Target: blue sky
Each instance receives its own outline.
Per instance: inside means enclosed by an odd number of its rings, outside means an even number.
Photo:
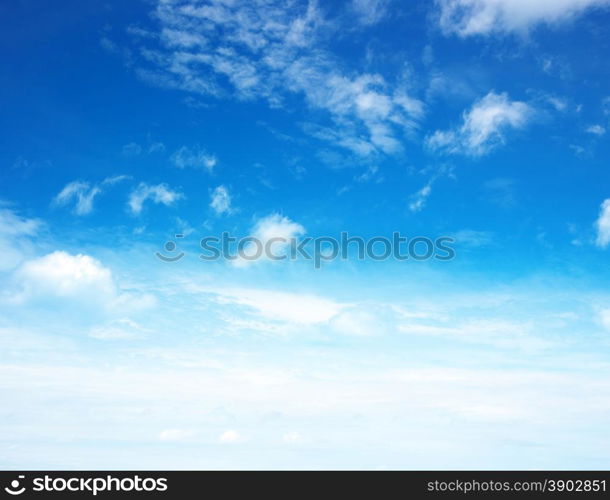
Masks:
[[[608,1],[443,0],[407,3],[390,0],[319,2],[153,0],[137,2],[12,2],[1,7],[0,222],[0,357],[1,425],[0,468],[25,468],[607,468],[610,448],[606,429],[610,408],[610,275],[606,266],[610,241],[609,137],[610,118]],[[308,261],[201,262],[198,240],[227,231],[239,236],[364,236],[455,237],[456,258],[449,262],[335,260],[316,270]],[[168,240],[176,241],[185,258],[169,265],[154,257]]]

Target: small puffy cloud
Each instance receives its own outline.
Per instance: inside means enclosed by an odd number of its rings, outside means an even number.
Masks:
[[[558,97],[551,95],[547,95],[544,99],[547,103],[551,105],[556,111],[561,112],[565,112],[568,108],[568,104],[566,99]]]
[[[437,131],[426,139],[426,144],[431,150],[454,154],[465,154],[473,156],[483,156],[505,142],[505,132],[510,129],[520,129],[526,126],[534,112],[532,107],[522,101],[511,101],[506,93],[498,94],[490,92],[483,98],[475,102],[471,109],[463,113],[463,124],[457,129],[445,131]]]
[[[302,234],[305,232],[304,227],[300,224],[291,220],[287,217],[276,214],[272,214],[259,220],[254,227],[252,234],[264,242],[276,237],[288,239],[293,238]]]
[[[73,255],[63,251],[55,252],[24,262],[15,272],[13,277],[19,290],[12,294],[12,302],[21,303],[33,300],[39,301],[54,300],[68,301],[68,303],[91,304],[100,311],[123,312],[148,307],[154,303],[154,298],[149,295],[135,295],[121,292],[114,279],[111,270],[104,266],[99,260],[84,254]]]
[[[22,265],[16,274],[23,287],[23,293],[28,296],[37,295],[50,295],[62,297],[78,297],[83,295],[94,295],[98,297],[114,297],[116,293],[116,287],[110,270],[102,265],[98,260],[83,254],[72,255],[62,251],[57,251],[38,258],[28,261]]]
[[[241,435],[236,431],[234,430],[228,430],[224,432],[218,437],[219,444],[220,443],[225,444],[230,444],[240,442],[242,439]]]
[[[144,203],[149,200],[156,204],[162,204],[168,206],[170,206],[183,197],[181,193],[171,190],[166,184],[150,185],[142,182],[138,186],[129,196],[128,204],[129,208],[133,214],[140,214],[143,208]]]
[[[192,437],[194,434],[192,431],[180,429],[167,429],[162,431],[161,431],[158,437],[160,441],[169,442],[176,442],[185,441]]]
[[[304,227],[300,224],[282,215],[275,213],[258,220],[252,229],[251,236],[260,242],[261,248],[269,247],[275,256],[281,256],[290,245],[290,241],[305,233]],[[255,242],[244,245],[243,252],[247,256],[255,255],[257,250]],[[231,262],[238,267],[244,267],[256,261],[254,260],[240,257]],[[265,258],[265,252],[262,253],[260,260]]]
[[[601,136],[602,136],[606,133],[606,129],[602,126],[598,124],[597,124],[589,126],[586,130],[586,132],[594,135]]]
[[[182,169],[187,168],[203,169],[211,172],[217,163],[217,158],[213,155],[211,155],[198,147],[191,149],[185,146],[183,146],[175,152],[172,155],[170,159],[175,166]]]
[[[596,231],[597,229],[596,245],[602,248],[606,248],[610,242],[610,199],[605,199],[601,205],[600,210],[599,216],[595,223]]]
[[[525,33],[536,25],[541,24],[555,24],[568,21],[588,9],[595,7],[604,7],[610,5],[610,0],[541,0],[537,1],[519,0],[437,0],[436,4],[439,9],[439,23],[442,30],[447,34],[456,34],[462,37],[474,35],[485,35],[493,33],[501,33],[516,32]]]
[[[215,211],[217,215],[228,214],[232,213],[231,202],[231,197],[228,190],[225,186],[221,185],[212,190],[211,198],[210,207]]]

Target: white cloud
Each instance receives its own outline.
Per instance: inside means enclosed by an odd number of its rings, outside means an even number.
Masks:
[[[18,215],[17,213],[10,209],[2,208],[4,209],[0,209],[0,237],[7,237],[34,236],[40,228],[42,224],[40,220],[36,219],[29,219]]]
[[[74,181],[67,184],[56,196],[53,200],[53,204],[60,206],[64,206],[73,201],[75,202],[74,207],[74,213],[77,215],[86,215],[92,212],[95,198],[103,192],[102,187],[111,186],[129,178],[129,176],[123,175],[117,175],[105,179],[99,184],[92,185],[88,182],[82,181]]]
[[[534,112],[532,107],[522,101],[511,101],[506,93],[498,94],[490,92],[483,98],[475,102],[471,108],[463,114],[463,123],[457,130],[437,131],[426,139],[426,144],[430,149],[454,154],[458,153],[476,156],[483,156],[505,142],[505,132],[510,129],[520,129],[526,126]]]
[[[160,441],[172,442],[176,442],[185,441],[192,437],[193,437],[194,433],[190,430],[176,429],[168,429],[161,431],[158,437]]]
[[[252,235],[258,238],[263,242],[267,242],[272,238],[280,238],[289,239],[303,234],[305,231],[304,227],[298,223],[293,221],[287,217],[276,214],[272,214],[257,221],[253,231]]]
[[[486,231],[480,231],[467,229],[463,229],[451,235],[455,239],[457,244],[466,246],[471,247],[481,247],[486,246],[492,243],[493,237],[493,233]]]
[[[406,82],[402,76],[393,76],[389,82],[380,74],[359,72],[357,68],[346,68],[326,46],[329,35],[339,28],[337,23],[326,18],[316,2],[312,1],[295,4],[277,0],[254,4],[246,0],[229,2],[215,0],[205,6],[191,0],[180,4],[164,1],[158,3],[155,13],[160,25],[159,44],[141,51],[151,69],[139,69],[141,76],[160,85],[220,97],[234,96],[240,99],[266,99],[272,107],[281,106],[287,95],[301,94],[310,107],[326,111],[332,123],[328,128],[337,134],[326,134],[326,139],[359,155],[367,155],[379,152],[391,154],[402,151],[401,140],[405,133],[414,129],[423,114],[423,104],[408,94]],[[351,7],[364,24],[376,22],[383,17],[387,3],[383,0],[367,1],[355,0]]]
[[[432,192],[432,188],[435,182],[440,178],[444,176],[452,178],[454,177],[453,173],[453,169],[451,166],[443,165],[439,167],[432,175],[424,186],[416,192],[411,195],[408,207],[411,212],[416,213],[420,211],[425,207],[426,203]]]
[[[99,325],[92,328],[89,333],[89,336],[101,340],[127,340],[141,338],[144,332],[143,328],[135,322],[127,318],[121,318],[104,325]]]
[[[606,132],[606,129],[602,126],[598,124],[597,124],[589,126],[586,130],[586,132],[599,136],[603,136]]]
[[[489,319],[483,318],[478,318],[448,324],[408,323],[398,325],[398,331],[411,335],[434,336],[445,336],[449,339],[472,343],[480,343],[487,344],[502,348],[515,348],[529,351],[533,351],[548,348],[553,343],[542,338],[532,335],[531,331],[532,327],[529,323],[503,320],[494,318]]]
[[[264,249],[268,247],[275,256],[281,257],[289,246],[291,240],[305,233],[304,227],[300,224],[286,217],[279,214],[272,214],[258,220],[252,229],[250,236],[254,238],[260,242],[260,246],[254,243],[249,243],[243,246],[243,253],[246,257],[239,257],[231,262],[234,266],[241,267],[247,266],[255,262],[268,259]],[[261,248],[263,251],[259,258],[255,260],[249,257],[255,256]]]
[[[608,331],[610,331],[610,309],[600,309],[597,313],[597,318],[599,323]]]
[[[213,155],[211,155],[198,147],[191,149],[185,146],[183,146],[171,155],[171,160],[175,166],[182,169],[187,168],[203,169],[211,172],[217,163],[217,158]]]
[[[180,193],[172,190],[165,184],[151,185],[144,183],[140,183],[136,189],[132,191],[129,197],[128,205],[132,213],[137,215],[142,211],[144,203],[148,200],[150,200],[157,204],[162,204],[168,207],[184,196]]]
[[[600,210],[599,216],[595,224],[597,232],[596,245],[602,248],[606,248],[610,242],[610,199],[605,199],[601,205]]]
[[[390,0],[352,0],[351,4],[360,21],[364,25],[372,25],[377,23],[383,19],[387,15],[389,6]]]
[[[114,297],[117,291],[110,270],[102,265],[98,260],[83,254],[72,255],[62,251],[56,251],[41,257],[25,262],[16,273],[23,288],[23,293],[28,296],[42,294],[63,297],[78,297],[84,295],[93,295],[102,299]]]
[[[98,186],[90,186],[89,182],[75,181],[66,185],[58,195],[54,199],[54,204],[59,205],[65,205],[74,199],[75,203],[74,213],[78,215],[85,215],[90,213],[93,209],[93,202],[95,197],[102,192]]]
[[[237,288],[213,291],[216,296],[217,303],[232,304],[242,306],[264,319],[290,324],[309,325],[326,323],[338,314],[346,306],[333,300],[313,295],[301,293],[294,293],[261,289]]]
[[[213,190],[211,197],[210,207],[215,211],[217,215],[228,214],[232,213],[231,201],[231,197],[226,186],[220,185]]]
[[[439,22],[442,30],[448,34],[456,34],[463,37],[471,35],[484,35],[494,33],[501,33],[514,32],[525,33],[538,24],[552,25],[568,21],[594,7],[604,7],[610,4],[610,0],[539,0],[535,1],[523,0],[436,0],[439,8]]]
[[[122,152],[124,156],[133,157],[141,155],[143,153],[149,154],[162,153],[166,150],[164,143],[159,141],[152,141],[148,138],[146,147],[134,142],[128,143],[122,147]]]
[[[583,147],[579,145],[574,144],[570,144],[569,147],[574,153],[577,156],[582,158],[586,157],[588,153],[586,149]]]
[[[128,179],[131,179],[131,177],[127,175],[115,175],[117,176],[113,176],[105,178],[101,183],[102,186],[113,185]]]
[[[122,151],[123,155],[128,156],[139,156],[142,152],[142,147],[138,144],[134,142],[132,142],[127,144],[122,147]]]
[[[369,165],[365,171],[361,174],[354,177],[354,180],[361,183],[372,182],[379,183],[383,182],[384,178],[379,173],[379,167],[376,165]]]
[[[158,142],[151,142],[148,147],[148,154],[160,153],[164,152],[166,148],[165,147],[164,143],[162,142],[156,141]]]
[[[30,238],[36,235],[42,225],[41,220],[25,218],[19,215],[12,209],[0,209],[0,253],[2,257],[0,260],[0,271],[5,271],[15,268],[24,258],[25,254],[31,250]]]
[[[228,444],[240,442],[242,439],[241,435],[236,431],[234,430],[228,430],[224,432],[217,438],[219,442],[224,444]]]
[[[432,183],[430,182],[425,185],[419,190],[411,196],[411,200],[409,203],[409,210],[414,213],[421,211],[424,207],[426,202],[432,191]]]
[[[332,318],[331,323],[332,329],[342,334],[346,335],[365,336],[372,335],[380,331],[381,327],[379,319],[369,312],[362,310],[345,310]]]
[[[18,304],[33,300],[39,300],[58,299],[81,304],[90,303],[103,312],[105,310],[117,313],[148,307],[154,303],[154,297],[145,294],[139,295],[122,292],[116,284],[111,271],[98,260],[90,256],[83,254],[73,255],[63,251],[56,251],[49,254],[24,262],[14,273],[14,279],[18,287],[17,291],[11,295],[11,301]]]

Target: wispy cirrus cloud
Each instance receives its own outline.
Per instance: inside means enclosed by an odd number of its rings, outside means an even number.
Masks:
[[[425,206],[429,197],[432,193],[432,187],[437,180],[442,177],[449,177],[454,178],[452,166],[447,165],[443,165],[436,169],[424,186],[410,196],[408,207],[411,212],[416,213],[421,211]]]
[[[349,66],[329,50],[326,43],[330,35],[341,28],[338,23],[328,18],[315,1],[243,1],[227,2],[216,0],[204,3],[190,1],[180,2],[171,0],[158,3],[154,13],[159,25],[154,37],[139,38],[141,43],[150,43],[140,50],[147,64],[139,70],[141,76],[159,85],[222,98],[234,97],[241,100],[264,99],[273,107],[282,106],[286,98],[295,94],[303,96],[307,104],[313,109],[325,111],[338,135],[326,134],[324,139],[363,156],[378,153],[393,154],[402,151],[401,140],[406,131],[413,130],[424,113],[423,103],[409,95],[407,82],[401,77],[389,80],[380,74],[363,72]],[[383,15],[386,2],[378,1],[371,4],[356,1],[352,7],[370,25]]]
[[[163,153],[166,149],[164,143],[159,141],[151,141],[149,138],[148,144],[144,146],[140,144],[135,142],[131,142],[126,144],[122,147],[122,155],[129,157],[135,157],[145,153],[146,154]]]
[[[411,197],[409,204],[409,210],[414,213],[421,211],[424,207],[428,198],[432,191],[432,185],[433,181],[429,181],[429,182],[416,192]]]
[[[524,102],[511,100],[506,93],[497,94],[493,91],[474,103],[471,108],[463,113],[462,125],[457,128],[443,131],[438,130],[426,139],[426,145],[430,150],[452,154],[463,154],[473,156],[484,156],[505,142],[505,134],[512,129],[522,129],[528,124],[534,114],[534,108]]]
[[[245,311],[257,316],[261,319],[292,325],[314,325],[328,322],[347,306],[331,299],[315,295],[263,289],[241,288],[228,288],[210,291],[216,296],[216,300],[222,304],[231,304],[245,308]]]
[[[0,254],[2,257],[0,260],[0,271],[5,271],[16,267],[24,258],[28,250],[31,246],[30,239],[38,233],[43,224],[42,220],[24,217],[14,210],[8,208],[4,208],[0,210]]]
[[[352,8],[360,22],[365,25],[370,25],[378,23],[388,15],[391,0],[352,0],[351,3]]]
[[[82,181],[73,181],[66,185],[54,199],[54,204],[59,205],[67,205],[70,201],[75,200],[74,213],[77,215],[85,215],[90,213],[93,209],[93,202],[95,198],[102,190],[97,186],[91,186],[88,182]]]
[[[142,153],[142,148],[138,143],[132,142],[131,143],[125,144],[122,148],[122,154],[129,157],[138,156]]]
[[[610,5],[610,0],[560,0],[546,1],[508,0],[437,0],[439,26],[447,34],[455,34],[462,37],[477,35],[485,35],[495,33],[507,33],[512,32],[525,33],[537,25],[542,24],[552,25],[568,21],[595,7],[606,7]]]
[[[59,206],[64,206],[74,201],[74,213],[77,215],[88,215],[93,211],[95,198],[102,193],[104,188],[115,184],[129,178],[128,176],[122,175],[117,175],[105,179],[99,183],[95,184],[90,184],[89,182],[80,180],[70,182],[57,194],[53,200],[53,204]]]
[[[181,169],[190,168],[206,170],[210,172],[214,169],[218,161],[216,157],[197,146],[193,148],[183,146],[173,153],[170,159],[175,166]]]
[[[149,200],[156,204],[162,204],[166,206],[170,206],[183,197],[181,193],[170,188],[165,184],[150,185],[142,181],[130,194],[128,202],[128,206],[132,214],[137,215],[141,213],[145,202]]]
[[[610,199],[606,199],[601,204],[598,218],[595,223],[596,231],[597,231],[596,242],[595,242],[598,247],[605,248],[610,244]]]

